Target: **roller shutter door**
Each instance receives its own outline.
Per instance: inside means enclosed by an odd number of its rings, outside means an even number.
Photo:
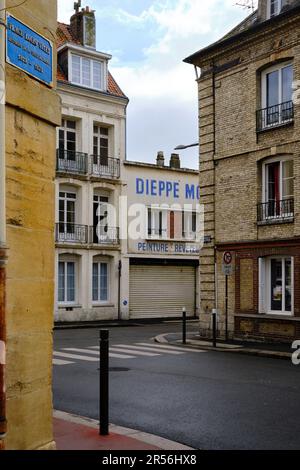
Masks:
[[[196,271],[194,266],[155,266],[149,265],[145,266],[137,265],[130,266],[130,318],[153,318],[178,317],[182,315],[182,307],[186,307],[189,316],[193,316],[195,311],[195,281]]]

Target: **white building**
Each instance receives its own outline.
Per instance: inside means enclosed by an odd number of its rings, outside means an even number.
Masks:
[[[121,248],[119,235],[118,216],[107,218],[109,203],[117,208],[122,189],[121,167],[125,157],[126,127],[126,111],[128,100],[107,69],[111,56],[97,51],[95,47],[96,26],[94,12],[87,8],[80,11],[78,6],[68,25],[59,23],[57,32],[58,42],[58,90],[61,98],[63,121],[57,137],[56,219],[56,284],[55,321],[90,321],[117,318],[119,314],[119,264],[121,260]]]
[[[180,317],[184,306],[189,316],[198,316],[200,299],[199,264],[199,252],[203,239],[199,237],[201,233],[201,222],[203,217],[199,204],[199,171],[180,168],[179,156],[175,154],[171,156],[170,166],[165,166],[163,154],[159,152],[157,159],[157,165],[125,161],[123,177],[126,184],[126,191],[128,210],[127,228],[128,240],[122,244],[122,292],[121,307],[123,319]]]

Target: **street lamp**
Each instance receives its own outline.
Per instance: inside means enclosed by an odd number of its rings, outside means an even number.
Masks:
[[[187,145],[179,145],[173,150],[183,150],[188,148],[195,147],[199,146],[199,142],[196,143]]]

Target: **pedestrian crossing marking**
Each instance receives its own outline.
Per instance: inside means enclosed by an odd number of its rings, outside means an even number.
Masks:
[[[85,353],[99,356],[99,348],[98,346],[98,351],[92,351],[89,349],[71,348],[64,348],[63,351],[68,351],[78,353]],[[109,352],[109,357],[115,358],[126,359],[133,359],[136,357],[128,355],[124,355],[116,354]],[[111,347],[110,350],[108,351],[111,351]]]
[[[74,364],[74,362],[67,361],[53,358],[53,365],[67,365]]]
[[[56,356],[64,358],[76,359],[85,361],[90,362],[98,362],[99,359],[95,357],[90,357],[79,355],[71,354],[62,352],[54,351],[54,356]]]
[[[131,346],[128,345],[126,348],[122,348],[116,347],[113,346],[108,349],[111,351],[115,351],[132,354],[135,354],[134,358],[139,355],[141,356],[145,356],[152,357],[159,356],[160,354],[154,352],[138,351],[132,349]],[[94,349],[98,351],[99,351],[99,346],[92,346],[94,347],[90,347],[90,349]],[[125,358],[127,357],[131,357],[132,359],[132,356],[124,356]]]
[[[173,346],[162,344],[152,344],[151,347],[156,348],[162,349],[166,349],[184,352],[205,353],[203,352],[207,352],[205,350],[193,349],[192,348],[180,347]],[[138,345],[145,346],[149,346],[149,343],[135,343]]]
[[[115,344],[109,347],[109,357],[119,359],[137,359],[142,356],[147,357],[160,357],[163,355],[183,355],[187,353],[203,353],[207,351],[203,350],[169,345],[170,344],[159,344],[143,342],[138,342],[133,344]],[[64,348],[60,351],[54,351],[53,365],[65,365],[74,364],[74,361],[98,362],[100,353],[99,346],[91,346],[84,348]]]
[[[140,350],[140,349],[152,352],[156,352],[155,351],[166,354],[175,355],[179,355],[184,354],[184,350],[183,352],[167,350],[163,349],[154,349],[149,343],[149,346],[139,346],[133,345],[135,346],[130,346],[130,348],[136,350]],[[117,347],[126,348],[127,346],[122,344],[118,344]]]

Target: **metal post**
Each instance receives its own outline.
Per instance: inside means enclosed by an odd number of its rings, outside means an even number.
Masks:
[[[109,435],[109,330],[100,330],[100,408],[100,414],[99,433],[101,436],[105,436]]]
[[[228,340],[228,277],[226,274],[225,287],[225,338],[227,342]]]
[[[214,309],[212,311],[212,321],[213,339],[213,347],[216,348],[217,346],[217,311],[218,310]]]
[[[120,259],[118,266],[118,319],[120,322],[121,318],[121,286],[122,268],[122,262]]]
[[[186,315],[186,310],[185,306],[182,310],[182,321],[183,319],[182,328],[182,343],[185,344],[186,344]]]

